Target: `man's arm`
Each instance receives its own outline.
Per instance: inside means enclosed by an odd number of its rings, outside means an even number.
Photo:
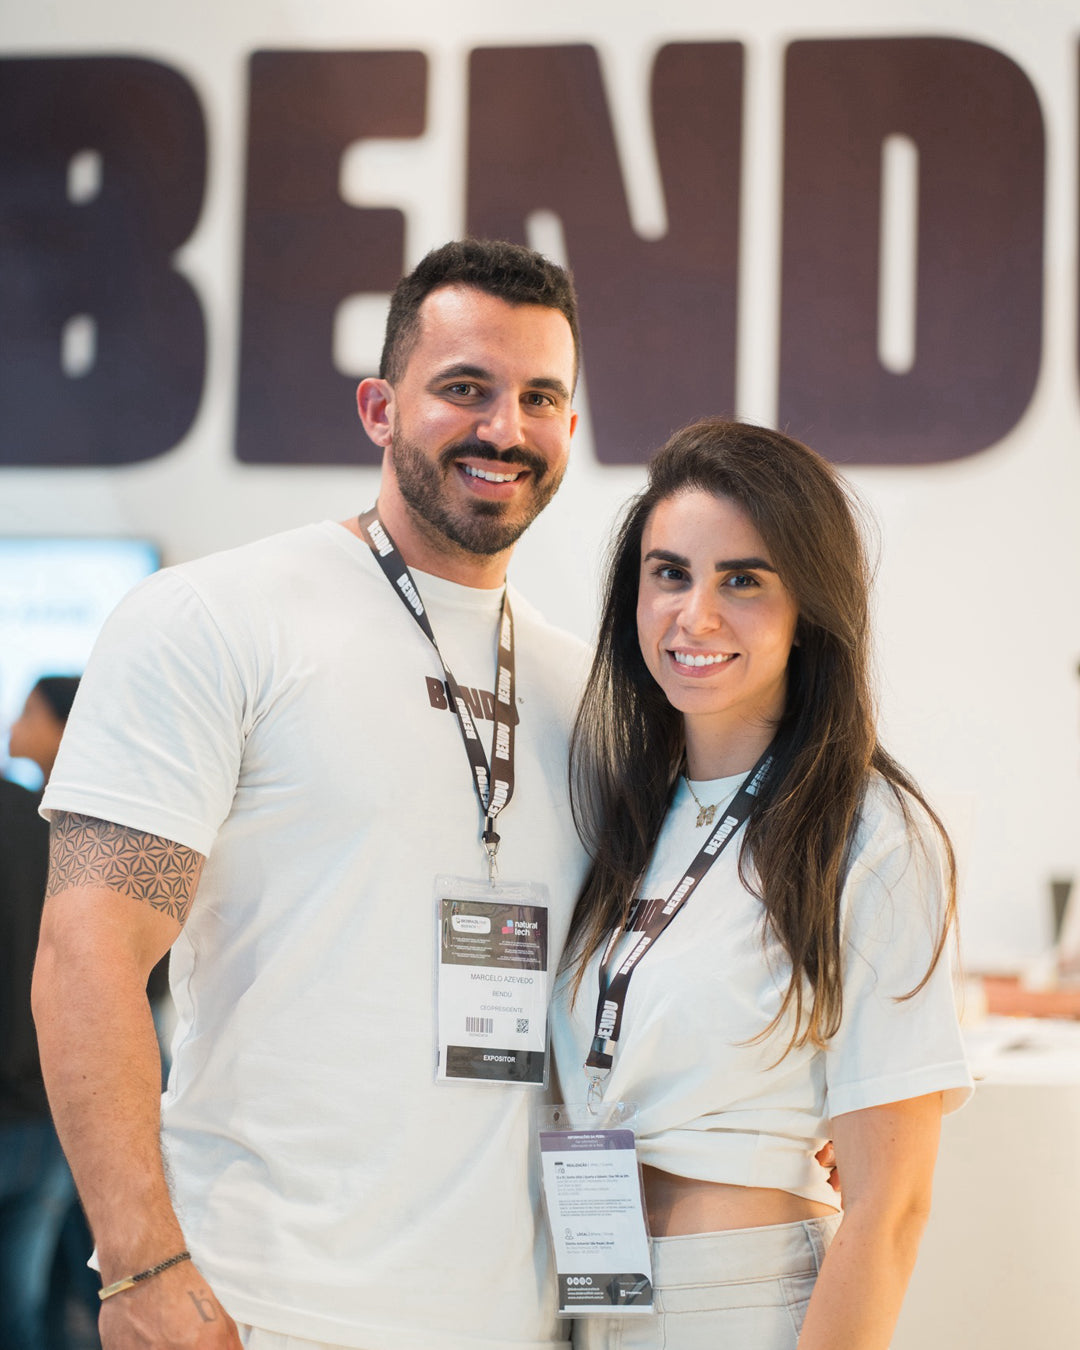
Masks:
[[[51,829],[49,878],[33,985],[33,1005],[44,1077],[55,1122],[94,1234],[104,1285],[150,1268],[184,1250],[186,1243],[171,1201],[160,1150],[160,1056],[145,987],[150,971],[175,940],[191,908],[204,859],[193,850],[161,838],[87,816],[57,812]],[[192,1262],[184,1262],[102,1303],[101,1331],[104,1350],[182,1346],[210,1350],[240,1347],[235,1327]]]

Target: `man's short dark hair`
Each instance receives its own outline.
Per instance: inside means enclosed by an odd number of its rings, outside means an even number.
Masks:
[[[575,360],[575,380],[580,362],[580,341],[577,312],[577,299],[571,274],[539,253],[523,246],[503,241],[464,239],[446,244],[428,253],[411,273],[400,281],[392,295],[380,365],[380,377],[392,382],[401,376],[419,336],[420,310],[424,300],[436,289],[454,285],[471,287],[514,305],[532,304],[559,310],[567,320],[573,337]]]

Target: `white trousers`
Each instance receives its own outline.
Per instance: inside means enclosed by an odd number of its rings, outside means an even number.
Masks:
[[[826,1250],[841,1220],[838,1215],[795,1223],[685,1236],[655,1238],[651,1242],[656,1310],[653,1314],[622,1314],[574,1319],[574,1350],[795,1350],[805,1313]]]
[[[238,1332],[245,1350],[345,1350],[342,1347],[254,1327],[238,1323]]]

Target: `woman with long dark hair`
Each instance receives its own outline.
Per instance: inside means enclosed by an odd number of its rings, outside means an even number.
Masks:
[[[878,742],[869,670],[869,569],[851,492],[825,460],[784,434],[711,418],[679,431],[653,461],[646,490],[631,503],[613,546],[597,652],[576,726],[572,768],[576,822],[594,861],[576,911],[553,1015],[553,1041],[564,1100],[634,1101],[654,1261],[657,1315],[583,1318],[574,1331],[580,1347],[665,1347],[669,1350],[887,1350],[928,1208],[941,1114],[964,1101],[971,1087],[957,1027],[948,960],[942,959],[955,908],[954,855],[944,828],[912,780]],[[843,1184],[843,1213],[814,1154],[832,1138]]]

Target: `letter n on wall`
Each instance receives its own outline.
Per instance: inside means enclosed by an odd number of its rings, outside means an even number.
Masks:
[[[534,210],[548,210],[559,216],[580,299],[586,377],[598,459],[611,464],[643,463],[676,426],[701,414],[733,412],[743,55],[739,44],[692,43],[667,45],[658,52],[650,81],[653,130],[669,226],[662,239],[644,240],[632,228],[597,52],[590,45],[477,49],[471,56],[467,226],[471,234],[526,242],[526,221]]]

